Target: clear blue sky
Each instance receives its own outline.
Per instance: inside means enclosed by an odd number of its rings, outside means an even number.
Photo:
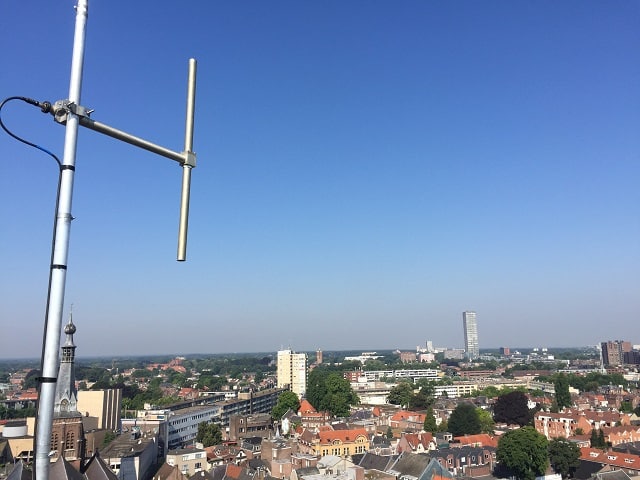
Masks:
[[[640,28],[640,4],[636,1],[452,1],[192,2],[90,0],[82,100],[97,120],[177,150],[182,150],[187,58],[198,58],[195,146],[199,163],[193,174],[188,262],[175,262],[181,168],[176,163],[83,129],[79,137],[65,314],[73,302],[79,355],[255,351],[363,348],[413,348],[431,338],[436,345],[463,346],[462,310],[477,311],[480,346],[580,346],[616,337],[640,344]],[[52,160],[0,133],[0,195],[2,274],[0,278],[0,357],[38,356],[41,348],[57,169]],[[1,58],[0,93],[54,101],[67,97],[75,15],[72,1],[6,2],[0,17]],[[34,108],[13,101],[3,109],[4,123],[33,141],[62,154],[64,129]]]

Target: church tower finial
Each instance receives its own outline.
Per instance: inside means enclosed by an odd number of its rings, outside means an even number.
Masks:
[[[73,336],[76,331],[76,327],[73,322],[71,313],[70,312],[69,322],[65,325],[64,330],[66,337],[64,345],[62,347],[62,355],[57,382],[55,406],[54,407],[54,413],[71,412],[77,411],[77,390],[75,386],[75,351],[76,347],[73,340]]]
[[[78,410],[77,402],[78,394],[75,384],[75,346],[73,337],[76,331],[72,318],[72,314],[70,311],[68,323],[64,326],[65,341],[61,348],[62,353],[56,386],[51,443],[51,452],[55,452],[58,457],[63,457],[67,459],[78,459],[82,462],[84,458],[86,447],[86,441],[82,421],[82,415]]]

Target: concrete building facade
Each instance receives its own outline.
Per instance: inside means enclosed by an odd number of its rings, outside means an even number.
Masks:
[[[479,355],[479,345],[476,312],[472,311],[465,311],[463,314],[463,324],[464,336],[465,352],[468,359],[477,359]]]
[[[296,353],[291,350],[282,350],[277,352],[277,388],[288,388],[300,398],[304,397],[306,390],[307,359],[305,353]]]

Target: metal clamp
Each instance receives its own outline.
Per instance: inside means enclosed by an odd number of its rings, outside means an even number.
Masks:
[[[54,103],[50,110],[53,115],[56,122],[65,125],[67,121],[69,112],[79,117],[84,117],[89,118],[90,114],[95,110],[78,105],[67,99],[63,100],[59,100]]]

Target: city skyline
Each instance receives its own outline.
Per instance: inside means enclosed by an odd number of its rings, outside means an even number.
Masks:
[[[500,2],[492,4],[346,3],[301,4],[294,2],[229,4],[160,2],[153,5],[90,1],[82,102],[97,120],[179,151],[183,144],[187,58],[198,59],[194,146],[199,162],[193,173],[187,263],[174,262],[181,170],[172,162],[81,128],[79,134],[64,318],[73,302],[80,357],[171,353],[277,351],[283,343],[301,351],[415,347],[417,337],[453,347],[462,346],[459,313],[470,308],[482,317],[481,344],[494,347],[527,343],[548,347],[594,345],[607,338],[626,338],[640,344],[639,218],[640,70],[634,47],[640,43],[637,2],[621,1],[615,7],[597,2]],[[0,214],[5,220],[0,240],[4,270],[0,278],[0,358],[37,357],[41,350],[57,171],[53,160],[0,132]],[[54,101],[67,97],[75,15],[72,5],[38,0],[7,5],[0,36],[7,47],[0,82],[4,94]],[[10,101],[2,110],[2,121],[16,134],[61,155],[65,129],[34,107]],[[33,18],[45,18],[57,33],[33,27]]]

